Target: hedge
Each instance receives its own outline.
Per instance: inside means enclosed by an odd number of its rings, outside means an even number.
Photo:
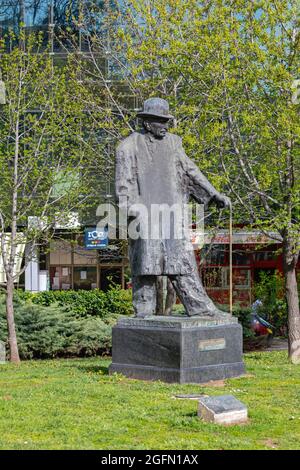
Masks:
[[[14,301],[15,309],[15,319],[20,355],[22,359],[82,356],[91,356],[99,354],[109,354],[111,350],[111,339],[112,327],[121,315],[127,315],[132,313],[131,292],[115,288],[106,293],[99,291],[91,291],[45,292],[34,294],[18,291]],[[7,329],[5,307],[5,296],[0,294],[0,340],[7,342]]]
[[[120,315],[129,315],[133,313],[131,291],[115,287],[106,292],[98,290],[86,291],[49,291],[37,293],[31,293],[17,290],[15,297],[15,318],[20,354],[22,359],[41,358],[48,358],[78,356],[91,356],[99,354],[109,354],[111,350],[111,336],[112,328]],[[233,313],[237,316],[243,327],[244,341],[255,337],[250,328],[250,309],[243,309],[235,308]],[[7,330],[5,310],[5,297],[0,291],[0,340],[7,342]],[[184,313],[182,305],[176,306],[176,314]]]
[[[16,298],[27,301],[32,301],[32,303],[44,306],[49,306],[55,304],[70,309],[79,317],[84,317],[90,315],[104,318],[112,314],[125,315],[133,314],[132,299],[132,294],[130,289],[124,290],[119,287],[114,287],[106,292],[96,289],[92,290],[64,291],[47,291],[35,293],[31,293],[26,291],[17,291]]]

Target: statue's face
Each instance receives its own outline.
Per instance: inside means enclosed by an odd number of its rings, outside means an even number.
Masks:
[[[165,136],[167,132],[169,124],[169,120],[161,119],[157,117],[152,117],[154,118],[147,118],[147,120],[144,120],[144,126],[146,130],[152,134],[155,138],[159,139],[163,139]]]

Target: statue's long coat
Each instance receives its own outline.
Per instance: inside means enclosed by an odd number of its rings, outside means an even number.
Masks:
[[[182,205],[187,203],[191,197],[201,204],[207,205],[218,193],[192,161],[186,156],[180,136],[168,133],[163,140],[155,139],[150,133],[134,132],[119,144],[116,154],[116,194],[118,198],[127,198],[127,203],[129,207],[135,204],[142,204],[149,209],[152,204]],[[186,237],[182,239],[166,239],[162,236],[157,239],[129,239],[129,256],[133,275],[186,275],[195,269],[194,256],[190,242]],[[140,225],[147,228],[147,222],[144,216],[140,216]],[[184,226],[184,220],[176,219],[175,223]]]

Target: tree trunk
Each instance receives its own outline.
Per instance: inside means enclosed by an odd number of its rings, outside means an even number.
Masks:
[[[168,278],[167,285],[167,294],[166,298],[165,305],[164,315],[171,315],[172,309],[176,301],[176,293],[171,281]]]
[[[6,304],[6,312],[7,318],[8,334],[8,338],[10,353],[10,361],[14,363],[20,363],[19,353],[18,348],[16,332],[15,328],[14,313],[13,298],[14,286],[13,279],[9,276],[7,276],[7,281]]]
[[[163,315],[164,313],[164,297],[163,280],[163,276],[157,276],[156,283],[157,300],[156,307],[156,315]]]
[[[288,240],[284,240],[283,245],[283,255],[285,279],[285,291],[288,309],[288,331],[289,353],[289,357],[294,364],[300,364],[300,322],[299,299],[296,272],[297,256],[293,252],[293,248]]]

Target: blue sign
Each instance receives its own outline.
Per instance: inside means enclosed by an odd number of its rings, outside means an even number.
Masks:
[[[101,229],[94,227],[90,228],[86,228],[85,231],[85,248],[89,250],[90,249],[100,249],[108,246],[108,232],[107,228],[101,228]]]

